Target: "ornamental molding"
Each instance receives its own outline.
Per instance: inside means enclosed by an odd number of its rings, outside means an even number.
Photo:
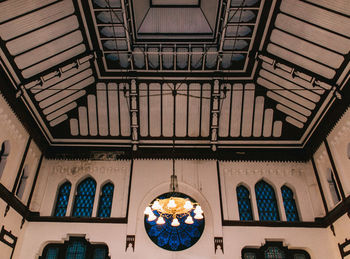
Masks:
[[[11,136],[11,140],[15,141],[17,143],[23,142],[24,138],[22,134],[20,132],[18,128],[19,127],[15,125],[7,112],[2,108],[0,108],[0,119],[2,123],[2,128],[7,134],[7,135]]]
[[[337,132],[334,136],[332,140],[330,142],[333,146],[340,143],[341,141],[343,144],[343,140],[346,139],[346,143],[350,142],[349,141],[350,129],[350,120],[347,120],[344,124]]]
[[[71,164],[67,165],[57,165],[53,166],[53,173],[56,175],[61,175],[73,177],[80,177],[84,175],[90,174],[92,175],[96,174],[103,175],[120,174],[124,174],[127,170],[127,166],[125,165],[107,165],[100,165],[93,163],[90,161],[82,161],[80,162],[75,162]]]
[[[237,175],[246,176],[270,176],[289,177],[300,177],[304,174],[304,169],[284,168],[286,169],[238,169],[226,168],[222,171],[224,171],[224,173],[232,177],[239,176]]]

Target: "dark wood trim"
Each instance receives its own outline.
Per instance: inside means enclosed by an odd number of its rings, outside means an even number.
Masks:
[[[129,210],[130,202],[131,186],[132,182],[133,168],[134,161],[133,159],[131,160],[130,169],[129,179],[128,194],[127,206],[126,211],[126,220],[128,221]]]
[[[12,253],[11,251],[10,259],[14,258],[13,257],[14,252],[17,242],[17,237],[10,232],[12,231],[9,231],[5,230],[5,226],[2,226],[0,234],[0,242],[1,242],[12,248]],[[11,238],[12,242],[9,241]]]
[[[324,222],[325,227],[327,227],[334,223],[336,221],[341,217],[349,213],[350,211],[350,196],[349,196],[346,198],[333,209],[323,218],[322,219]]]
[[[326,214],[326,216],[329,212],[328,206],[325,198],[322,186],[320,180],[317,168],[313,157],[312,156],[311,160],[315,177],[317,181],[318,186],[321,196],[323,204]]]
[[[17,212],[23,217],[28,217],[31,212],[30,211],[27,206],[24,205],[20,200],[16,198],[14,194],[8,190],[5,186],[0,183],[0,198],[4,201],[12,208]]]
[[[282,227],[305,228],[326,228],[331,225],[341,217],[347,214],[350,210],[350,195],[344,201],[339,204],[331,211],[324,217],[320,218],[315,218],[315,221],[303,222],[297,222],[275,221],[251,221],[229,220],[224,220],[222,226],[243,226],[276,227]]]
[[[126,217],[115,218],[110,218],[88,217],[84,218],[72,217],[64,217],[42,216],[37,212],[31,212],[28,208],[0,183],[0,198],[10,205],[18,213],[29,222],[56,222],[79,223],[104,223],[127,224],[128,220]],[[228,220],[223,220],[222,225],[225,226],[241,226],[279,227],[315,228],[326,228],[332,224],[341,217],[350,211],[350,196],[349,196],[335,208],[324,217],[322,218],[317,218],[312,222],[284,222],[278,221],[274,222],[262,221],[250,221]]]
[[[325,227],[322,220],[317,221],[305,222],[296,222],[276,221],[250,221],[230,220],[224,220],[223,222],[223,226],[244,226],[249,227],[247,226],[252,226],[257,227],[255,226],[262,227],[284,227],[303,228],[325,228]]]
[[[338,171],[335,164],[327,139],[325,138],[324,142],[329,159],[331,164],[332,170],[334,174],[336,182],[337,182],[337,186],[340,192],[342,200],[346,199],[345,198],[345,195],[341,181],[339,177]]]
[[[18,184],[20,180],[22,173],[24,165],[31,142],[32,139],[30,135],[29,137],[24,151],[22,158],[17,174],[12,190],[13,195],[16,192]]]
[[[344,242],[340,244],[341,243],[338,243],[338,247],[341,254],[342,258],[343,259],[347,256],[350,255],[350,250],[347,248],[346,250],[346,246],[347,247],[350,247],[350,240],[349,240],[346,238]]]
[[[48,216],[30,215],[30,216],[27,220],[31,222],[56,222],[77,223],[112,223],[127,224],[127,218],[125,217],[112,217],[108,218],[90,217],[78,218],[80,217],[70,217],[72,216],[66,217],[60,217]]]
[[[219,192],[220,205],[221,221],[224,226],[224,220],[223,209],[222,198],[221,185],[220,168],[219,162],[217,159],[216,163],[217,167],[217,176]]]
[[[43,154],[42,153],[38,163],[34,179],[32,184],[31,191],[27,202],[27,206],[29,209],[30,205],[33,195],[35,189],[38,176],[40,171],[43,158]]]

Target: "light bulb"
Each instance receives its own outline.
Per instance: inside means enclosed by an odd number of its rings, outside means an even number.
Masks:
[[[193,207],[192,203],[188,200],[187,200],[184,205],[184,208],[187,210],[191,210]]]
[[[176,206],[176,204],[174,200],[172,199],[171,198],[167,205],[168,208],[175,208]]]
[[[154,210],[160,210],[162,208],[158,200],[157,200],[153,203],[152,208]]]
[[[151,212],[148,217],[148,221],[153,221],[158,218],[155,216],[153,212]]]
[[[194,222],[193,223],[193,219],[190,215],[186,218],[185,223],[188,224],[193,224]]]
[[[165,224],[165,221],[163,217],[161,215],[156,222],[156,224],[160,225]]]
[[[180,225],[180,224],[177,218],[174,218],[171,224],[171,226],[176,227]]]
[[[203,212],[200,205],[197,205],[194,211],[195,214],[201,213],[199,214],[203,213]]]
[[[144,214],[148,215],[153,212],[152,211],[152,210],[149,206],[147,207],[146,208],[144,212]]]
[[[198,219],[203,219],[203,217],[202,213],[196,213],[194,217],[194,218],[200,220]]]

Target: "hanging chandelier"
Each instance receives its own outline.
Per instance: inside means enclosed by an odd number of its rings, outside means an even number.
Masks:
[[[194,220],[199,220],[203,219],[203,212],[199,204],[191,201],[190,199],[186,198],[172,196],[169,198],[157,199],[147,207],[144,212],[148,217],[147,220],[152,221],[156,220],[156,224],[161,225],[166,223],[164,218],[172,219],[171,226],[176,227],[180,225],[180,218],[186,217],[184,222],[187,224],[193,224]],[[192,218],[191,214],[195,214]],[[156,214],[159,215],[157,218]]]
[[[144,214],[148,216],[147,220],[152,221],[156,220],[156,224],[161,225],[166,223],[165,219],[172,219],[171,226],[176,227],[180,226],[180,221],[178,220],[186,217],[185,224],[193,224],[194,222],[193,217],[195,220],[199,220],[203,219],[203,211],[201,207],[198,203],[192,202],[189,198],[177,197],[176,190],[178,186],[177,182],[177,178],[175,174],[175,120],[174,118],[173,125],[173,158],[172,160],[173,164],[170,187],[172,192],[169,198],[165,198],[157,199],[146,207]],[[176,89],[173,92],[174,97],[176,94]],[[195,215],[192,217],[193,213]]]

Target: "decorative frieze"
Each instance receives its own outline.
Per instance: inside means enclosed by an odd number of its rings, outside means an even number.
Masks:
[[[303,175],[304,171],[303,169],[294,168],[274,169],[244,169],[228,168],[224,168],[223,172],[228,175],[232,177],[239,176],[270,176],[291,177],[300,177]]]
[[[96,173],[100,175],[107,174],[114,174],[123,173],[127,170],[126,166],[114,165],[113,166],[109,165],[110,166],[102,165],[97,165],[91,161],[79,161],[71,164],[65,165],[61,165],[63,164],[53,166],[53,173],[57,175],[60,175],[76,177],[80,177],[87,174],[96,174]]]

